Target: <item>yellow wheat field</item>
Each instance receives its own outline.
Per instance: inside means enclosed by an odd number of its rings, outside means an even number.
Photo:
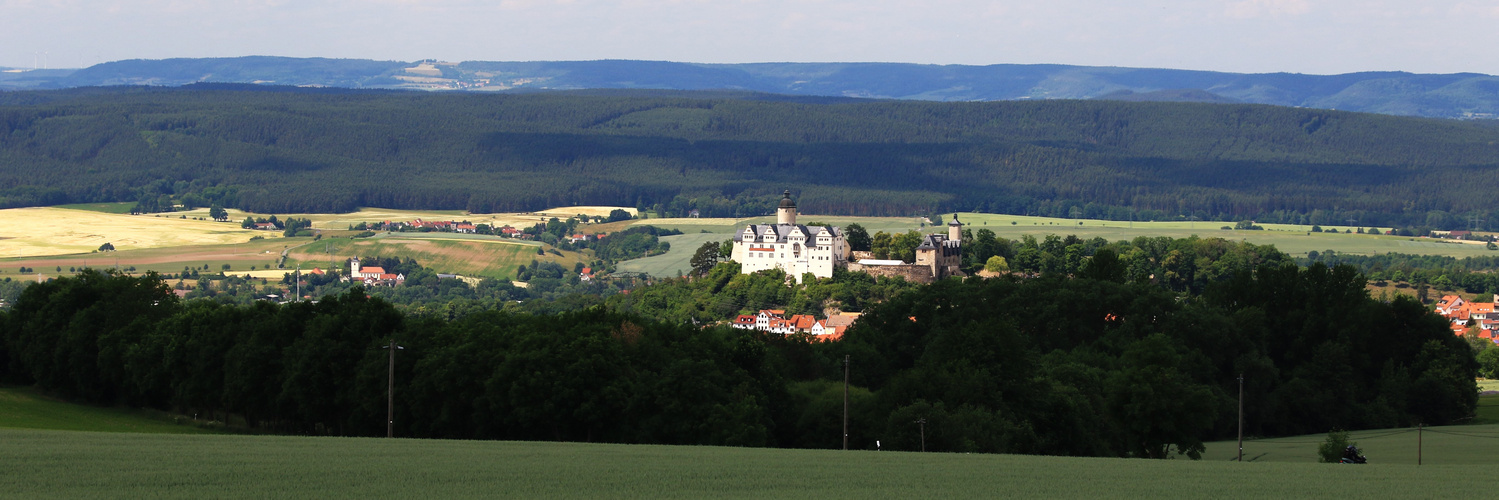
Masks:
[[[153,215],[112,214],[82,210],[43,207],[0,210],[0,258],[74,254],[94,251],[107,242],[119,250],[236,243],[247,242],[252,236],[280,237],[280,232],[245,230],[236,222],[217,222],[206,220],[193,220],[193,214],[182,220],[181,213]]]

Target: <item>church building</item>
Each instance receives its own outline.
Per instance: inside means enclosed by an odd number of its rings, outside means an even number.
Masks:
[[[777,224],[753,224],[736,233],[733,239],[731,259],[741,264],[741,272],[746,274],[769,269],[781,269],[800,283],[805,272],[820,278],[831,277],[835,267],[846,267],[850,252],[841,230],[830,226],[810,226],[796,224],[797,208],[787,189],[777,209]]]

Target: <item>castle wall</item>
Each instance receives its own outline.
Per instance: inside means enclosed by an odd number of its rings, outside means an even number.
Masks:
[[[848,263],[848,271],[864,272],[873,276],[901,277],[910,282],[929,284],[935,282],[932,266],[917,264],[885,265],[866,265],[855,263]]]

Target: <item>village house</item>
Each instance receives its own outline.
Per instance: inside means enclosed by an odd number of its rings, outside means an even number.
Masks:
[[[1435,312],[1449,320],[1451,329],[1455,335],[1460,336],[1464,335],[1476,325],[1479,338],[1493,339],[1499,344],[1499,317],[1494,314],[1495,303],[1499,301],[1499,294],[1495,294],[1492,302],[1469,302],[1456,295],[1445,295],[1436,303]]]
[[[730,322],[731,327],[739,329],[754,330],[783,335],[806,334],[819,341],[838,340],[844,331],[858,315],[836,315],[825,320],[817,320],[813,315],[792,315],[787,317],[784,310],[762,310],[754,315],[739,315]]]
[[[405,279],[404,274],[397,274],[387,273],[382,267],[362,267],[358,258],[353,258],[350,262],[350,275],[348,279],[361,282],[367,286],[397,286],[404,283]]]

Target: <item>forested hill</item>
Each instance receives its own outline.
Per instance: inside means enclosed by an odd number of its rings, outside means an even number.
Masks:
[[[1221,102],[1226,101],[1445,118],[1499,118],[1499,77],[1482,74],[1416,74],[1400,72],[1369,72],[1328,75],[1278,73],[1252,74],[1166,69],[1078,66],[1053,64],[935,65],[888,63],[779,63],[719,64],[618,60],[507,62],[485,61],[448,62],[422,61],[415,62],[255,56],[230,58],[189,58],[113,61],[73,71],[52,70],[0,73],[0,90],[59,88],[110,85],[153,85],[176,86],[202,82],[330,86],[334,87],[504,91],[545,89],[640,88],[688,90],[738,90],[797,95],[840,96],[943,101],[983,101],[1029,99],[1101,99]]]
[[[1080,101],[949,103],[900,101],[790,102],[776,96],[742,93],[608,92],[495,95],[197,85],[181,88],[120,87],[0,93],[0,206],[148,199],[207,200],[261,212],[347,211],[359,206],[507,211],[577,204],[614,204],[727,216],[764,214],[783,189],[792,189],[805,212],[867,215],[928,213],[953,209],[1049,215],[1149,219],[1183,215],[1228,219],[1293,220],[1309,216],[1358,219],[1367,225],[1421,224],[1494,209],[1490,196],[1499,189],[1499,129],[1475,123],[1240,104]]]

